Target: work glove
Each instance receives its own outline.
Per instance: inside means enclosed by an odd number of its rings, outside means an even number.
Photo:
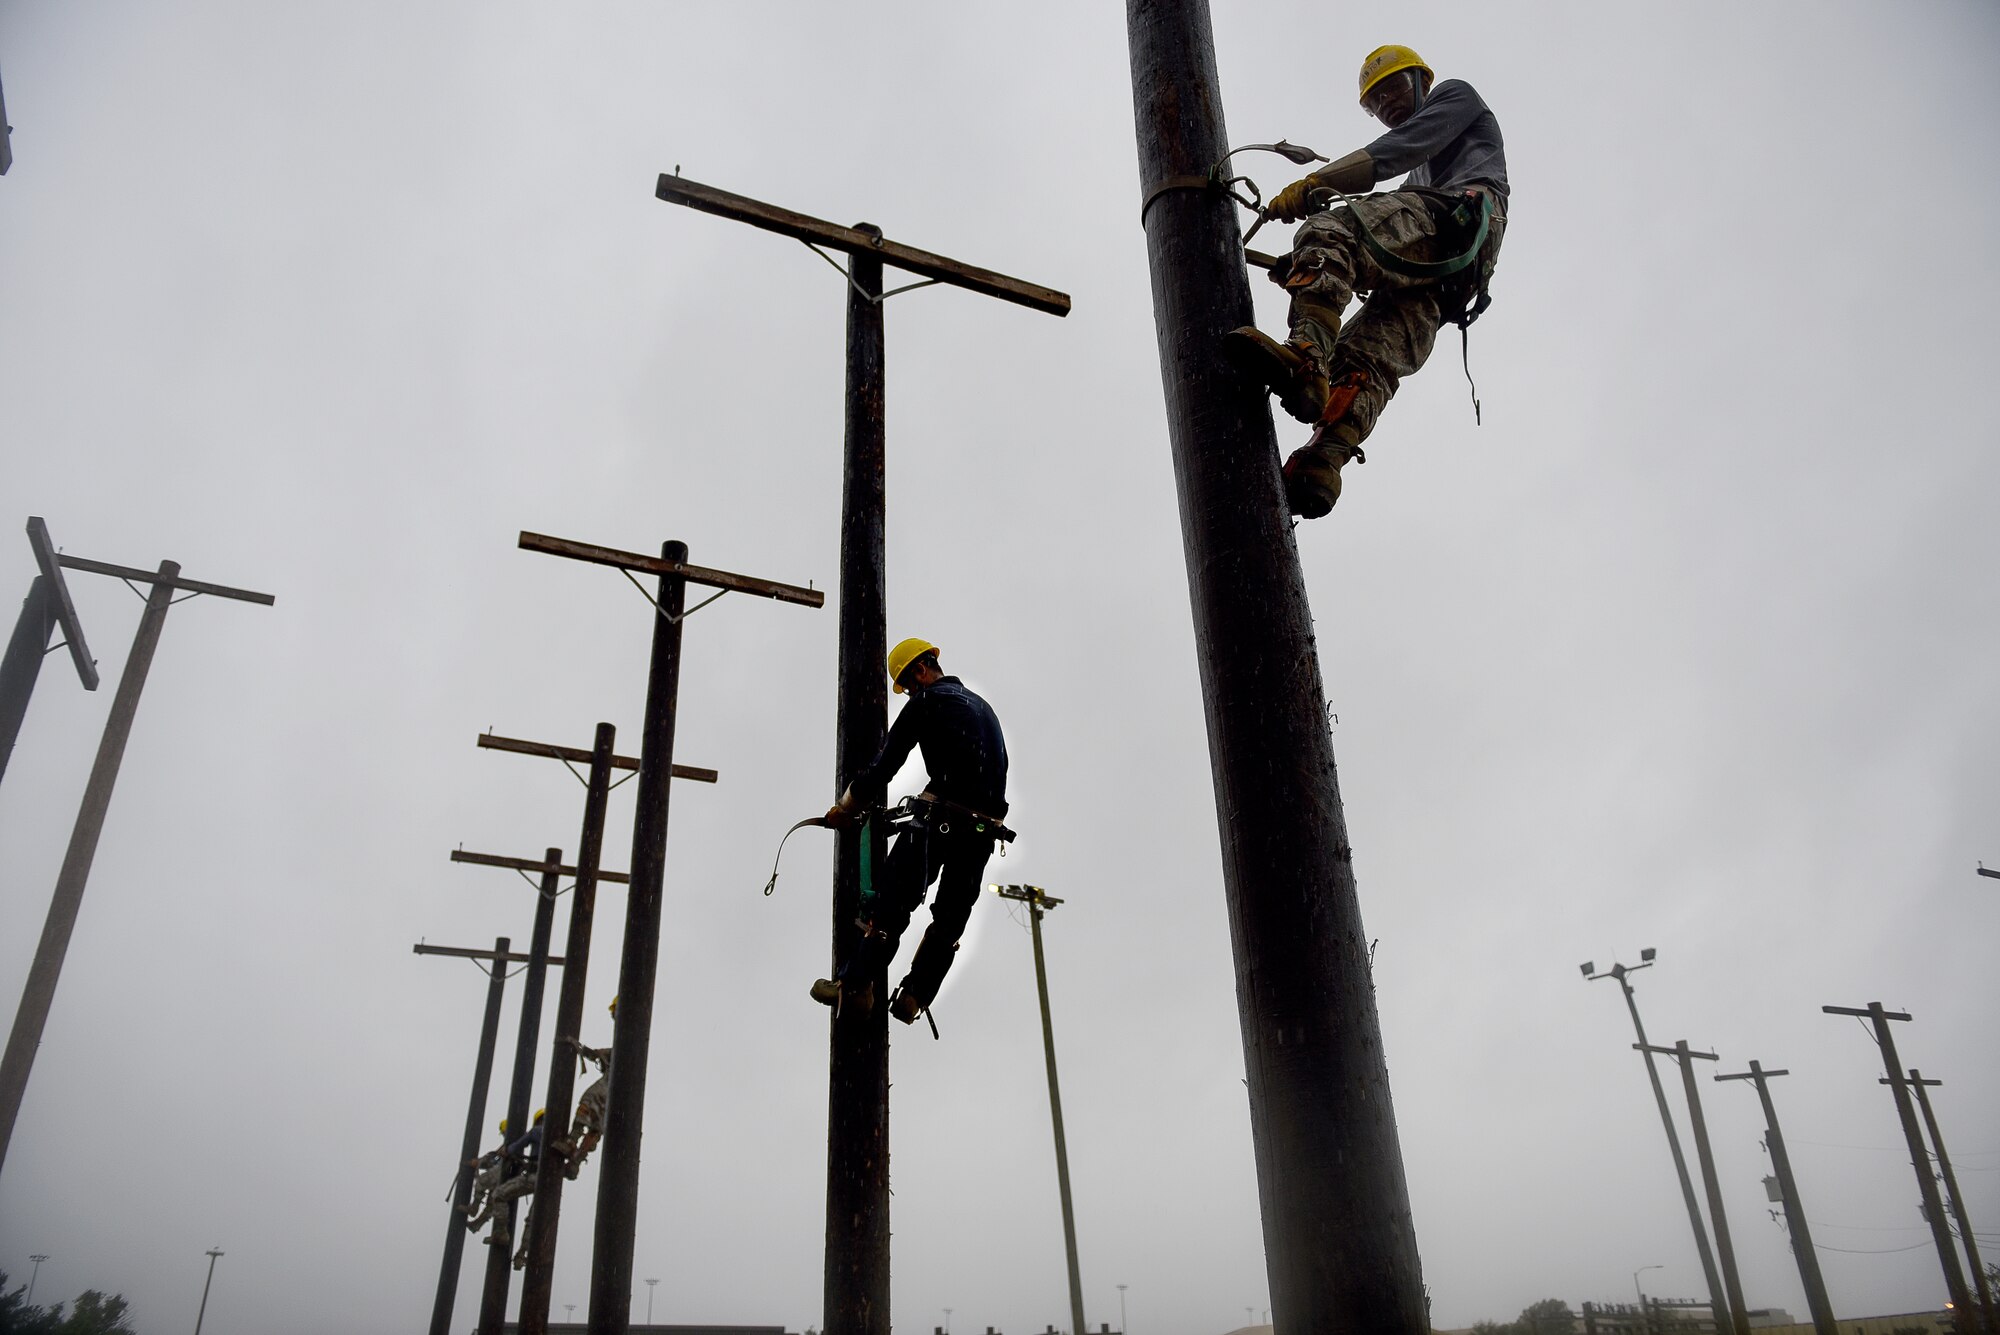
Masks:
[[[1363,150],[1357,150],[1284,188],[1269,204],[1267,211],[1271,216],[1284,221],[1296,221],[1315,211],[1312,198],[1313,191],[1331,189],[1350,195],[1371,191],[1376,180],[1374,160]]]
[[[1268,204],[1266,210],[1268,215],[1281,221],[1290,222],[1300,220],[1312,212],[1311,191],[1322,187],[1313,175],[1308,175],[1283,188]]]
[[[837,803],[830,807],[822,819],[827,828],[838,830],[858,828],[862,821],[862,812]]]

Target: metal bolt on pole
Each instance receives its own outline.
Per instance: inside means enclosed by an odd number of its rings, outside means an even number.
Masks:
[[[1768,1080],[1789,1074],[1785,1069],[1766,1071],[1753,1059],[1747,1072],[1713,1077],[1718,1081],[1754,1080],[1767,1124],[1767,1144],[1781,1191],[1789,1235],[1815,1329],[1816,1335],[1840,1335],[1825,1287],[1805,1213],[1768,1086]]]
[[[1420,1335],[1429,1329],[1421,1270],[1314,636],[1311,609],[1285,500],[1267,396],[1230,369],[1221,353],[1223,335],[1255,320],[1238,221],[1226,193],[1208,187],[1211,169],[1228,151],[1210,19],[1206,0],[1127,0],[1127,26],[1144,216],[1171,457],[1177,482],[1233,950],[1270,1293],[1278,1335],[1364,1330],[1371,1335]]]
[[[205,1310],[211,1286],[216,1262],[224,1253],[219,1249],[211,1249],[206,1253],[210,1262],[204,1288],[195,1329],[195,1335],[199,1335],[205,1318]]]
[[[1080,1333],[1086,1331],[1066,1145],[1061,1107],[1041,925],[1045,912],[1064,902],[1031,885],[1005,885],[993,887],[1000,896],[1028,904],[1050,1100],[1073,1329]]]
[[[1610,977],[1619,983],[1632,1023],[1665,1134],[1710,1298],[1712,1311],[1718,1315],[1729,1310],[1721,1277],[1711,1247],[1708,1232],[1649,1041],[1646,1036],[1629,975],[1654,965],[1655,949],[1646,948],[1639,965],[1629,966],[1617,963],[1604,973],[1595,973],[1593,964],[1586,963],[1580,968],[1588,982]]]

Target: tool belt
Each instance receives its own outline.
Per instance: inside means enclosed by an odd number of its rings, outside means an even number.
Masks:
[[[909,811],[914,818],[921,821],[929,832],[946,835],[956,832],[988,837],[1003,843],[1011,843],[1017,835],[997,818],[927,791],[919,795],[904,799],[898,809]]]

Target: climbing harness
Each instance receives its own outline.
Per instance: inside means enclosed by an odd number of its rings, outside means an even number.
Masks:
[[[1397,254],[1372,233],[1357,211],[1352,219],[1359,238],[1379,267],[1398,276],[1438,283],[1447,302],[1442,319],[1460,328],[1462,368],[1468,383],[1477,424],[1483,424],[1482,404],[1469,368],[1469,327],[1492,304],[1488,287],[1492,265],[1479,262],[1495,216],[1494,200],[1486,191],[1469,189],[1458,195],[1425,187],[1406,187],[1393,193],[1415,193],[1448,210],[1442,220],[1469,240],[1459,252],[1439,261],[1414,261]],[[1245,249],[1271,215],[1255,181],[1246,175],[1230,175],[1230,161],[1236,154],[1255,151],[1272,152],[1299,166],[1331,160],[1312,149],[1280,139],[1276,144],[1254,144],[1232,149],[1204,174],[1167,177],[1152,187],[1141,200],[1140,219],[1142,227],[1147,213],[1161,195],[1177,190],[1218,190],[1256,216],[1243,238]],[[1351,208],[1358,198],[1326,185],[1311,192],[1316,203],[1325,198],[1328,209],[1335,198]],[[1472,269],[1467,278],[1452,284],[1444,281]],[[1267,257],[1251,253],[1260,265]],[[1449,300],[1457,300],[1457,310],[1449,308]]]

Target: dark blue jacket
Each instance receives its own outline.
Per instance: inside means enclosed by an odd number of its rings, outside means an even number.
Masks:
[[[866,801],[880,800],[886,785],[915,749],[920,749],[928,772],[928,790],[938,796],[997,818],[1007,814],[1005,791],[1008,757],[998,718],[988,703],[954,676],[945,676],[928,686],[915,689],[897,717],[875,759],[851,781],[857,796]]]

